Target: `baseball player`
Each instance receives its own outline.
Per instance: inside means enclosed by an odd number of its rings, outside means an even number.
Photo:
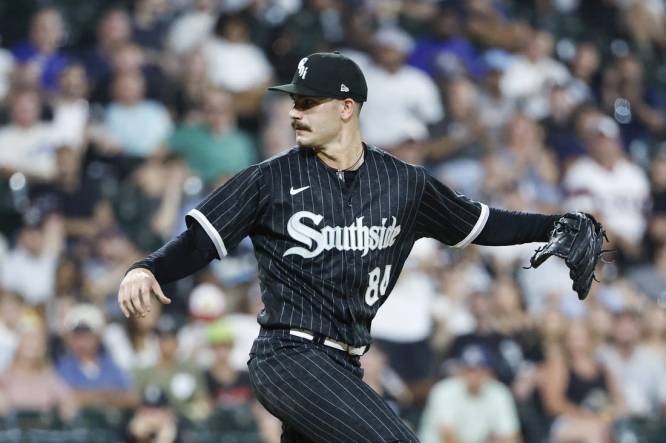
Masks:
[[[252,239],[258,264],[264,310],[257,317],[262,329],[252,348],[248,365],[252,387],[260,403],[283,422],[283,442],[417,442],[417,437],[363,380],[359,357],[369,348],[371,321],[390,293],[415,240],[429,236],[458,249],[471,244],[504,245],[550,240],[533,265],[554,254],[565,258],[574,249],[596,264],[598,228],[584,213],[559,216],[510,212],[492,208],[458,194],[433,178],[421,167],[408,164],[375,147],[363,143],[359,127],[359,114],[368,94],[364,74],[352,60],[336,52],[312,54],[300,60],[291,84],[269,88],[290,94],[294,104],[290,115],[298,146],[238,173],[187,214],[187,230],[154,253],[133,265],[121,283],[117,300],[126,317],[147,313],[153,293],[161,303],[170,303],[159,285],[184,277],[223,257],[247,235]],[[575,276],[585,284],[592,278],[593,267]]]

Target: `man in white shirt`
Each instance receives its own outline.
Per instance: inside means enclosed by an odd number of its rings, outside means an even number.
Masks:
[[[55,178],[56,168],[56,150],[58,142],[57,136],[51,124],[40,120],[41,104],[39,93],[35,90],[28,89],[17,91],[12,97],[10,103],[10,124],[0,128],[0,171],[2,175],[9,176],[17,172],[24,174],[29,179],[33,178],[42,181],[49,181]]]
[[[501,81],[501,89],[504,96],[510,99],[524,102],[524,112],[534,119],[546,118],[549,114],[549,99],[552,86],[567,83],[571,77],[566,66],[553,59],[551,55],[553,48],[553,37],[545,31],[535,31],[531,38],[525,42],[525,50],[510,63],[504,72]]]
[[[617,379],[624,398],[626,409],[629,416],[637,418],[648,419],[659,413],[666,405],[666,362],[660,354],[651,348],[641,345],[640,341],[641,333],[641,313],[631,310],[624,310],[616,315],[613,331],[613,341],[612,345],[602,348],[600,352],[601,359]]]
[[[581,157],[570,168],[564,178],[563,185],[569,196],[565,202],[565,207],[592,213],[598,216],[611,237],[617,240],[626,252],[638,246],[646,228],[645,210],[650,192],[649,183],[645,173],[625,157],[621,145],[618,124],[609,117],[600,114],[591,124],[586,145],[588,156]]]
[[[492,377],[488,357],[480,347],[471,345],[463,351],[460,360],[462,369],[459,375],[442,380],[432,388],[429,399],[423,414],[420,430],[420,439],[422,443],[519,443],[519,423],[516,408],[509,389]]]
[[[39,305],[47,302],[54,296],[55,276],[59,256],[62,250],[64,239],[64,228],[62,220],[53,215],[45,221],[37,209],[29,209],[24,216],[24,224],[18,236],[17,246],[11,250],[1,268],[0,281],[5,288],[21,295],[26,302],[31,305]]]
[[[58,84],[58,91],[53,103],[54,116],[53,121],[53,127],[60,144],[75,149],[80,149],[84,141],[84,135],[89,115],[89,105],[87,97],[89,90],[86,72],[82,65],[73,64],[64,69],[60,74]]]
[[[429,136],[428,125],[439,121],[443,116],[443,109],[438,88],[428,75],[416,68],[406,65],[405,61],[414,46],[411,38],[401,30],[389,28],[381,30],[375,35],[374,61],[364,68],[367,82],[372,85],[368,101],[364,105],[360,120],[366,142],[389,149],[409,140],[422,140]]]

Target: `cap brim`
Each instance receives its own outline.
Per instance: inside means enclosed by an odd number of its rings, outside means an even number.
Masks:
[[[281,92],[296,95],[310,96],[317,97],[330,97],[330,95],[325,94],[306,87],[302,85],[298,85],[289,83],[291,84],[278,85],[278,86],[269,87],[268,90]]]

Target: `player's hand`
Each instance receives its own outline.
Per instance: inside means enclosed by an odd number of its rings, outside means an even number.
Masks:
[[[128,318],[133,315],[144,317],[150,310],[150,298],[153,293],[162,304],[168,304],[172,301],[165,296],[159,284],[153,274],[148,269],[140,268],[135,268],[128,272],[121,282],[118,294],[118,303],[124,315]]]

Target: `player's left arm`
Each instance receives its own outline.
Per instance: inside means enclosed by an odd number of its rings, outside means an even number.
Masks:
[[[472,243],[491,246],[512,245],[533,242],[544,242],[548,240],[549,234],[560,215],[544,215],[490,208],[483,203],[472,200],[465,196],[457,193],[426,173],[426,180],[417,215],[416,229],[417,237],[432,237],[452,247],[461,248]]]
[[[548,215],[511,211],[493,208],[488,208],[485,204],[477,202],[455,192],[445,185],[426,174],[426,180],[417,215],[416,232],[417,237],[432,237],[454,247],[464,247],[471,243],[491,246],[510,245],[534,242],[548,242],[537,250],[530,261],[532,267],[537,267],[552,255],[562,258],[569,269],[574,288],[581,300],[587,296],[594,274],[594,270],[602,252],[603,241],[606,237],[604,229],[591,215],[579,212],[560,215]]]

